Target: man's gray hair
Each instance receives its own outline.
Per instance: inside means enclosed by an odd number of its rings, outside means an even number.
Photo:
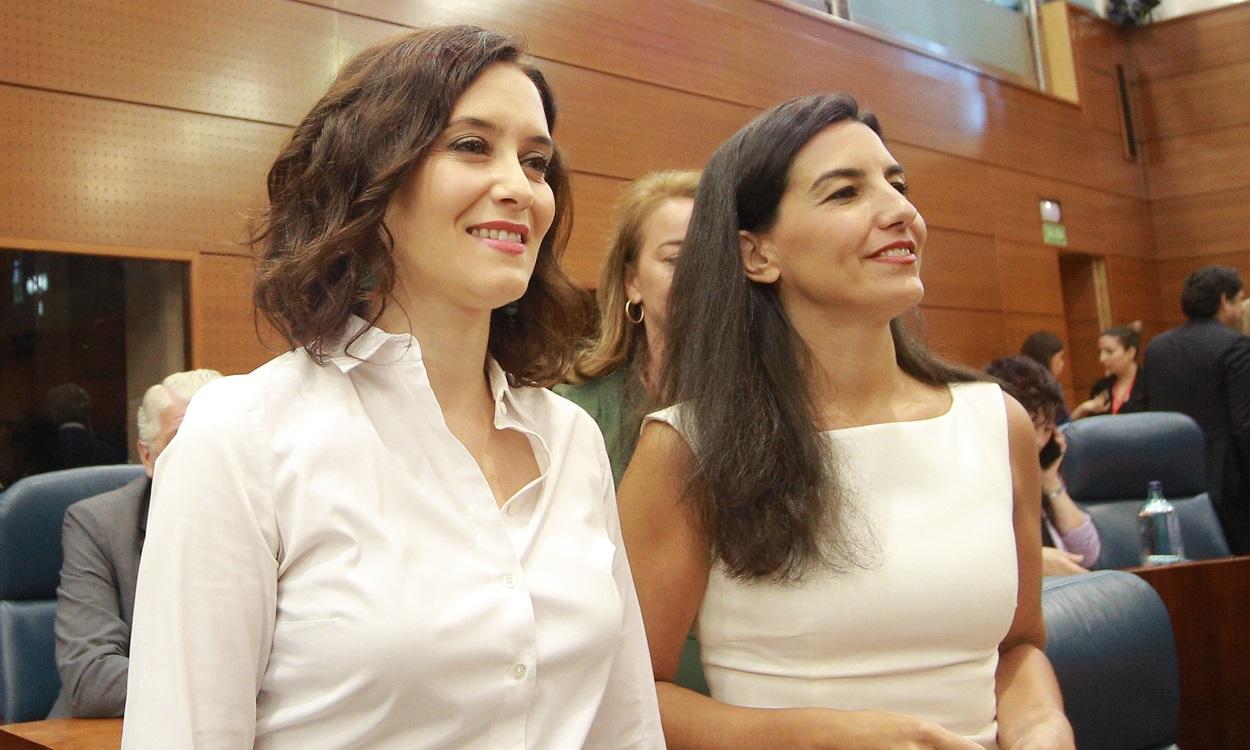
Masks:
[[[168,376],[160,383],[149,388],[143,398],[137,414],[139,440],[148,446],[156,438],[160,430],[159,416],[162,411],[174,403],[175,399],[186,401],[205,384],[223,376],[219,371],[208,369],[195,370],[175,373]]]

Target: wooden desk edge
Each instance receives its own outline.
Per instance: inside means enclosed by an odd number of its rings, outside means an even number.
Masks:
[[[121,742],[122,719],[76,719],[64,718],[4,725],[0,727],[0,750],[34,750],[39,747],[51,750],[119,750]]]

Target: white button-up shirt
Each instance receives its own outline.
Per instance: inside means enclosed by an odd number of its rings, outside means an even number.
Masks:
[[[609,465],[596,424],[576,406],[542,389],[510,386],[496,362],[488,363],[496,426],[527,435],[541,474],[500,507],[476,462],[446,427],[414,338],[369,328],[348,350],[319,367],[301,350],[282,355],[250,374],[216,381],[197,393],[175,438],[158,463],[135,608],[123,748],[175,748],[649,748],[663,748],[656,693],[637,600],[620,534]]]

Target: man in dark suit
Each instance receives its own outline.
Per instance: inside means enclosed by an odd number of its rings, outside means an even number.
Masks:
[[[175,436],[192,393],[221,374],[209,369],[173,374],[146,392],[138,413],[139,439],[136,446],[147,475],[118,489],[76,502],[66,510],[63,526],[63,562],[55,624],[56,658],[63,687],[49,717],[122,717],[126,698],[130,627],[132,621],[139,562],[144,539],[153,472],[157,457]]]
[[[1186,279],[1181,298],[1182,308],[1189,320],[1184,325],[1162,333],[1150,342],[1144,361],[1145,404],[1150,411],[1178,411],[1193,417],[1204,431],[1208,490],[1234,554],[1250,554],[1250,339],[1240,333],[1245,290],[1235,268],[1207,267],[1196,270]]]

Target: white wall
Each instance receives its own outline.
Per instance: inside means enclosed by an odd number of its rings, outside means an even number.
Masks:
[[[1180,16],[1235,4],[1247,0],[1165,0],[1153,10],[1151,17],[1153,21],[1160,21]]]

